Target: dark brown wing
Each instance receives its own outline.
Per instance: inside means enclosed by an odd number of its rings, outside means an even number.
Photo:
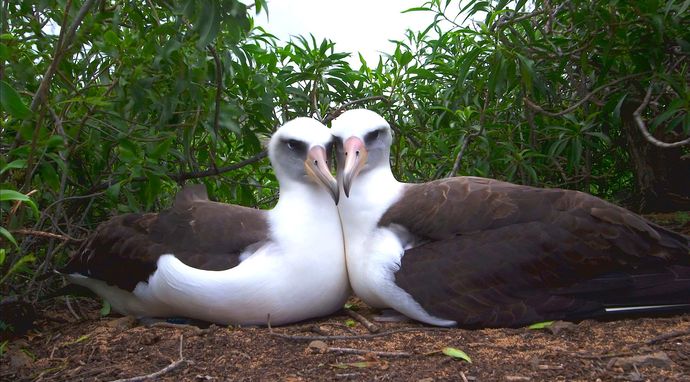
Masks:
[[[378,225],[400,224],[422,240],[422,244],[406,251],[401,263],[401,270],[395,274],[396,283],[411,294],[428,312],[439,317],[456,320],[462,325],[471,327],[516,326],[552,319],[579,319],[601,315],[606,307],[654,304],[673,304],[690,303],[690,238],[658,226],[629,211],[584,193],[557,189],[540,189],[480,178],[461,177],[408,186],[403,197],[387,211]]]
[[[117,216],[101,224],[94,233],[72,258],[62,273],[76,272],[102,280],[127,290],[132,290],[139,281],[146,281],[155,268],[158,258],[163,254],[171,253],[187,265],[205,270],[219,270],[232,268],[238,264],[240,254],[251,245],[256,245],[267,238],[267,216],[265,211],[234,205],[209,201],[204,185],[188,185],[177,194],[173,207],[160,213],[128,214]]]

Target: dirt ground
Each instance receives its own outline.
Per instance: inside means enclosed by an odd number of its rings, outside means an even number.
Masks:
[[[71,300],[79,319],[69,311],[63,298],[41,308],[41,317],[29,334],[8,343],[0,360],[0,381],[98,381],[155,379],[161,381],[317,381],[321,380],[392,381],[690,381],[690,314],[660,318],[643,318],[604,322],[586,320],[576,324],[558,322],[546,329],[497,329],[473,330],[432,328],[413,322],[377,322],[373,319],[380,314],[354,298],[350,301],[365,320],[358,320],[345,310],[324,318],[276,328],[177,325],[166,323],[142,323],[127,317],[101,317],[99,303],[87,299]],[[443,354],[447,346],[464,351],[471,362]],[[671,227],[689,233],[690,222]],[[365,326],[373,322],[379,330]]]

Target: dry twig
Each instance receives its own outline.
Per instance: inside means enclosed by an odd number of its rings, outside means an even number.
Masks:
[[[644,344],[649,345],[654,344],[658,342],[661,342],[666,340],[690,335],[690,330],[684,330],[682,331],[677,331],[660,335],[644,342],[646,343]]]
[[[376,356],[389,357],[408,357],[412,355],[411,353],[407,352],[397,352],[377,351],[365,349],[359,349],[343,347],[328,347],[327,351],[331,352],[349,354],[371,354]]]
[[[195,335],[200,336],[208,333],[210,329],[202,329],[198,327],[193,325],[183,324],[177,324],[166,322],[156,322],[146,326],[150,327],[163,328],[183,329],[192,331]]]
[[[35,236],[40,237],[52,239],[57,239],[62,241],[66,241],[79,242],[84,240],[82,239],[78,239],[63,235],[47,232],[29,229],[17,229],[10,232],[15,234]]]
[[[119,379],[111,382],[137,382],[157,378],[177,368],[183,364],[189,362],[184,358],[182,353],[183,341],[183,337],[181,334],[180,338],[179,355],[179,359],[173,362],[164,368],[160,370],[150,374],[129,378]]]
[[[370,321],[365,317],[358,313],[350,309],[345,308],[345,311],[347,314],[365,326],[370,333],[376,333],[380,331],[380,326]]]
[[[316,348],[325,352],[330,352],[344,354],[366,355],[370,354],[375,356],[384,357],[408,357],[412,355],[411,353],[407,352],[397,352],[379,351],[364,349],[360,349],[344,347],[330,347],[326,346]]]
[[[299,341],[309,341],[320,340],[324,341],[335,340],[352,340],[371,339],[399,333],[421,331],[448,331],[448,328],[424,327],[418,328],[405,328],[392,330],[383,332],[364,335],[344,336],[308,336],[292,335],[270,331],[269,335],[285,339]]]

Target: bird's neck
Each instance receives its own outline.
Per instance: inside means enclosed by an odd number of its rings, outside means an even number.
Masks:
[[[327,192],[318,186],[293,182],[286,184],[281,184],[279,201],[269,213],[271,236],[287,250],[286,252],[304,257],[308,256],[325,261],[337,257],[343,257],[342,233],[337,208],[333,200]]]
[[[396,180],[388,166],[382,166],[362,173],[353,181],[349,197],[345,197],[342,192],[338,207],[340,211],[346,240],[350,241],[355,240],[361,235],[368,235],[373,230],[384,213],[399,197],[405,184]]]

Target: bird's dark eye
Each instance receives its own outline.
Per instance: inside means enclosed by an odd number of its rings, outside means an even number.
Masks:
[[[299,143],[299,141],[292,139],[291,139],[287,141],[287,146],[290,150],[294,150],[298,147]]]

